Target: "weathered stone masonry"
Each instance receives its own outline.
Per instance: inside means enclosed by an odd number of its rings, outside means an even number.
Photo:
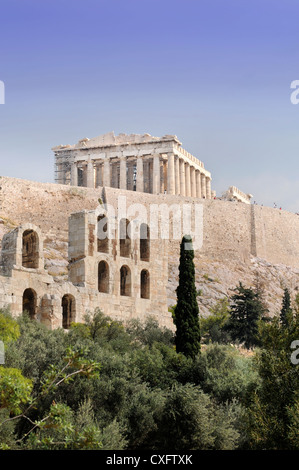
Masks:
[[[149,315],[156,317],[160,324],[172,327],[171,317],[167,310],[166,286],[167,282],[167,243],[146,238],[120,238],[120,228],[124,221],[120,219],[120,226],[116,228],[116,238],[105,240],[105,245],[99,241],[97,234],[98,221],[105,216],[105,208],[94,211],[82,211],[71,215],[69,219],[69,271],[68,282],[55,281],[44,268],[43,251],[43,236],[41,230],[33,224],[24,224],[3,236],[0,269],[0,306],[9,305],[13,314],[17,315],[26,310],[34,318],[52,328],[60,327],[69,328],[71,321],[83,321],[84,314],[88,311],[92,312],[97,307],[114,318],[124,321],[137,317],[144,320]],[[123,241],[126,246],[122,249]]]

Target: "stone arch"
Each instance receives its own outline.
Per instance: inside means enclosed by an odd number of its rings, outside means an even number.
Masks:
[[[107,253],[109,252],[109,248],[108,227],[108,219],[106,215],[102,214],[97,216],[97,250],[98,252]]]
[[[150,297],[150,278],[149,271],[145,269],[144,268],[141,272],[140,277],[140,294],[141,298],[145,299],[149,299]]]
[[[34,289],[30,288],[27,288],[23,293],[22,309],[23,313],[26,312],[28,313],[31,319],[33,319],[36,317],[37,303],[37,295]]]
[[[73,295],[69,294],[65,294],[62,299],[61,305],[62,307],[62,327],[65,329],[69,329],[72,322],[74,322],[76,318],[76,303],[75,298]]]
[[[125,265],[123,265],[120,270],[120,295],[123,296],[131,296],[132,281],[131,278],[131,271],[129,267]]]
[[[124,218],[120,220],[119,225],[119,240],[120,252],[120,256],[129,258],[131,253],[131,240],[129,232],[129,223],[130,223],[128,219]]]
[[[102,293],[109,293],[109,266],[107,262],[103,260],[99,262],[98,267],[98,291]]]
[[[140,259],[143,261],[150,261],[150,232],[149,227],[147,224],[143,223],[140,226]]]
[[[37,232],[31,229],[28,229],[23,232],[22,237],[22,266],[26,268],[38,269],[39,265],[39,238]]]

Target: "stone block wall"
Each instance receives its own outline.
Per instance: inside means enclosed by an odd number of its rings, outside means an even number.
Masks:
[[[167,294],[165,290],[169,289],[171,270],[179,264],[180,239],[177,232],[170,230],[171,239],[151,239],[151,255],[149,263],[140,259],[139,244],[133,239],[129,258],[120,257],[118,238],[111,240],[107,254],[97,251],[96,217],[110,206],[114,209],[117,218],[119,206],[125,203],[128,219],[139,218],[138,211],[144,207],[149,218],[152,209],[159,211],[158,224],[162,223],[164,219],[162,207],[180,207],[182,214],[185,207],[192,208],[192,226],[202,231],[202,244],[195,251],[195,267],[199,269],[203,260],[208,265],[230,266],[232,261],[236,265],[249,266],[253,257],[263,260],[267,263],[289,266],[295,273],[299,268],[299,217],[295,214],[277,209],[215,199],[209,200],[171,195],[156,195],[112,188],[79,188],[47,183],[38,183],[2,177],[0,188],[0,235],[2,243],[2,255],[0,281],[0,306],[9,305],[14,314],[21,314],[24,291],[29,288],[35,292],[37,298],[36,317],[51,327],[62,326],[62,298],[69,294],[76,298],[76,321],[82,321],[85,313],[99,307],[108,315],[120,320],[127,320],[135,316],[143,320],[150,314],[156,315],[162,325],[173,326],[167,307]],[[62,254],[69,262],[69,277],[64,279],[52,278],[43,267],[43,254],[51,244],[60,240],[68,241],[69,231],[69,250]],[[38,233],[40,242],[39,255],[39,269],[32,269],[21,266],[22,234],[27,230],[34,230]],[[109,265],[109,293],[98,292],[98,265],[103,260]],[[131,269],[131,296],[120,296],[120,269],[124,264]],[[140,297],[140,272],[146,268],[150,275],[150,299]],[[198,205],[202,208],[202,219],[195,210]],[[170,225],[174,222],[171,214]],[[180,235],[184,234],[183,228]]]

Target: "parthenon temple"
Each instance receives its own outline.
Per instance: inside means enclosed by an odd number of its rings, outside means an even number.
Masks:
[[[141,135],[137,134],[120,134],[116,136],[114,131],[91,139],[85,138],[74,145],[60,145],[52,148],[55,158],[56,183],[95,188],[107,186],[127,190],[158,194],[168,194],[210,199],[212,195],[211,186],[211,173],[205,169],[202,162],[182,148],[182,144],[175,135],[166,135],[162,137],[154,137],[148,134]]]

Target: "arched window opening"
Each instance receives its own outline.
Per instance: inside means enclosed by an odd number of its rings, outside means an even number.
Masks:
[[[141,298],[148,299],[150,298],[150,279],[149,272],[146,270],[142,270],[141,273],[140,277],[141,293]]]
[[[101,261],[98,266],[98,291],[102,293],[109,293],[109,267],[106,261]]]
[[[75,299],[72,295],[68,294],[67,294],[63,296],[62,301],[62,327],[65,329],[69,329],[71,324],[71,323],[75,321],[76,313],[75,303]]]
[[[120,270],[120,295],[123,296],[131,296],[131,272],[128,266],[122,266]]]
[[[150,259],[150,233],[148,225],[144,223],[142,223],[140,227],[140,259],[144,261],[149,261]]]
[[[129,232],[129,221],[126,219],[122,219],[120,220],[119,229],[119,234],[120,252],[120,256],[125,257],[130,257],[131,251],[131,240]]]
[[[100,215],[97,219],[97,251],[100,252],[104,253],[108,253],[109,249],[108,236],[108,218],[104,215]]]
[[[22,308],[23,313],[27,312],[30,318],[34,320],[36,313],[37,301],[37,297],[36,293],[33,289],[29,288],[24,291],[23,296],[23,310]]]
[[[23,234],[22,258],[22,266],[26,268],[30,268],[37,269],[39,265],[39,241],[38,236],[36,232],[32,230],[26,230]]]

